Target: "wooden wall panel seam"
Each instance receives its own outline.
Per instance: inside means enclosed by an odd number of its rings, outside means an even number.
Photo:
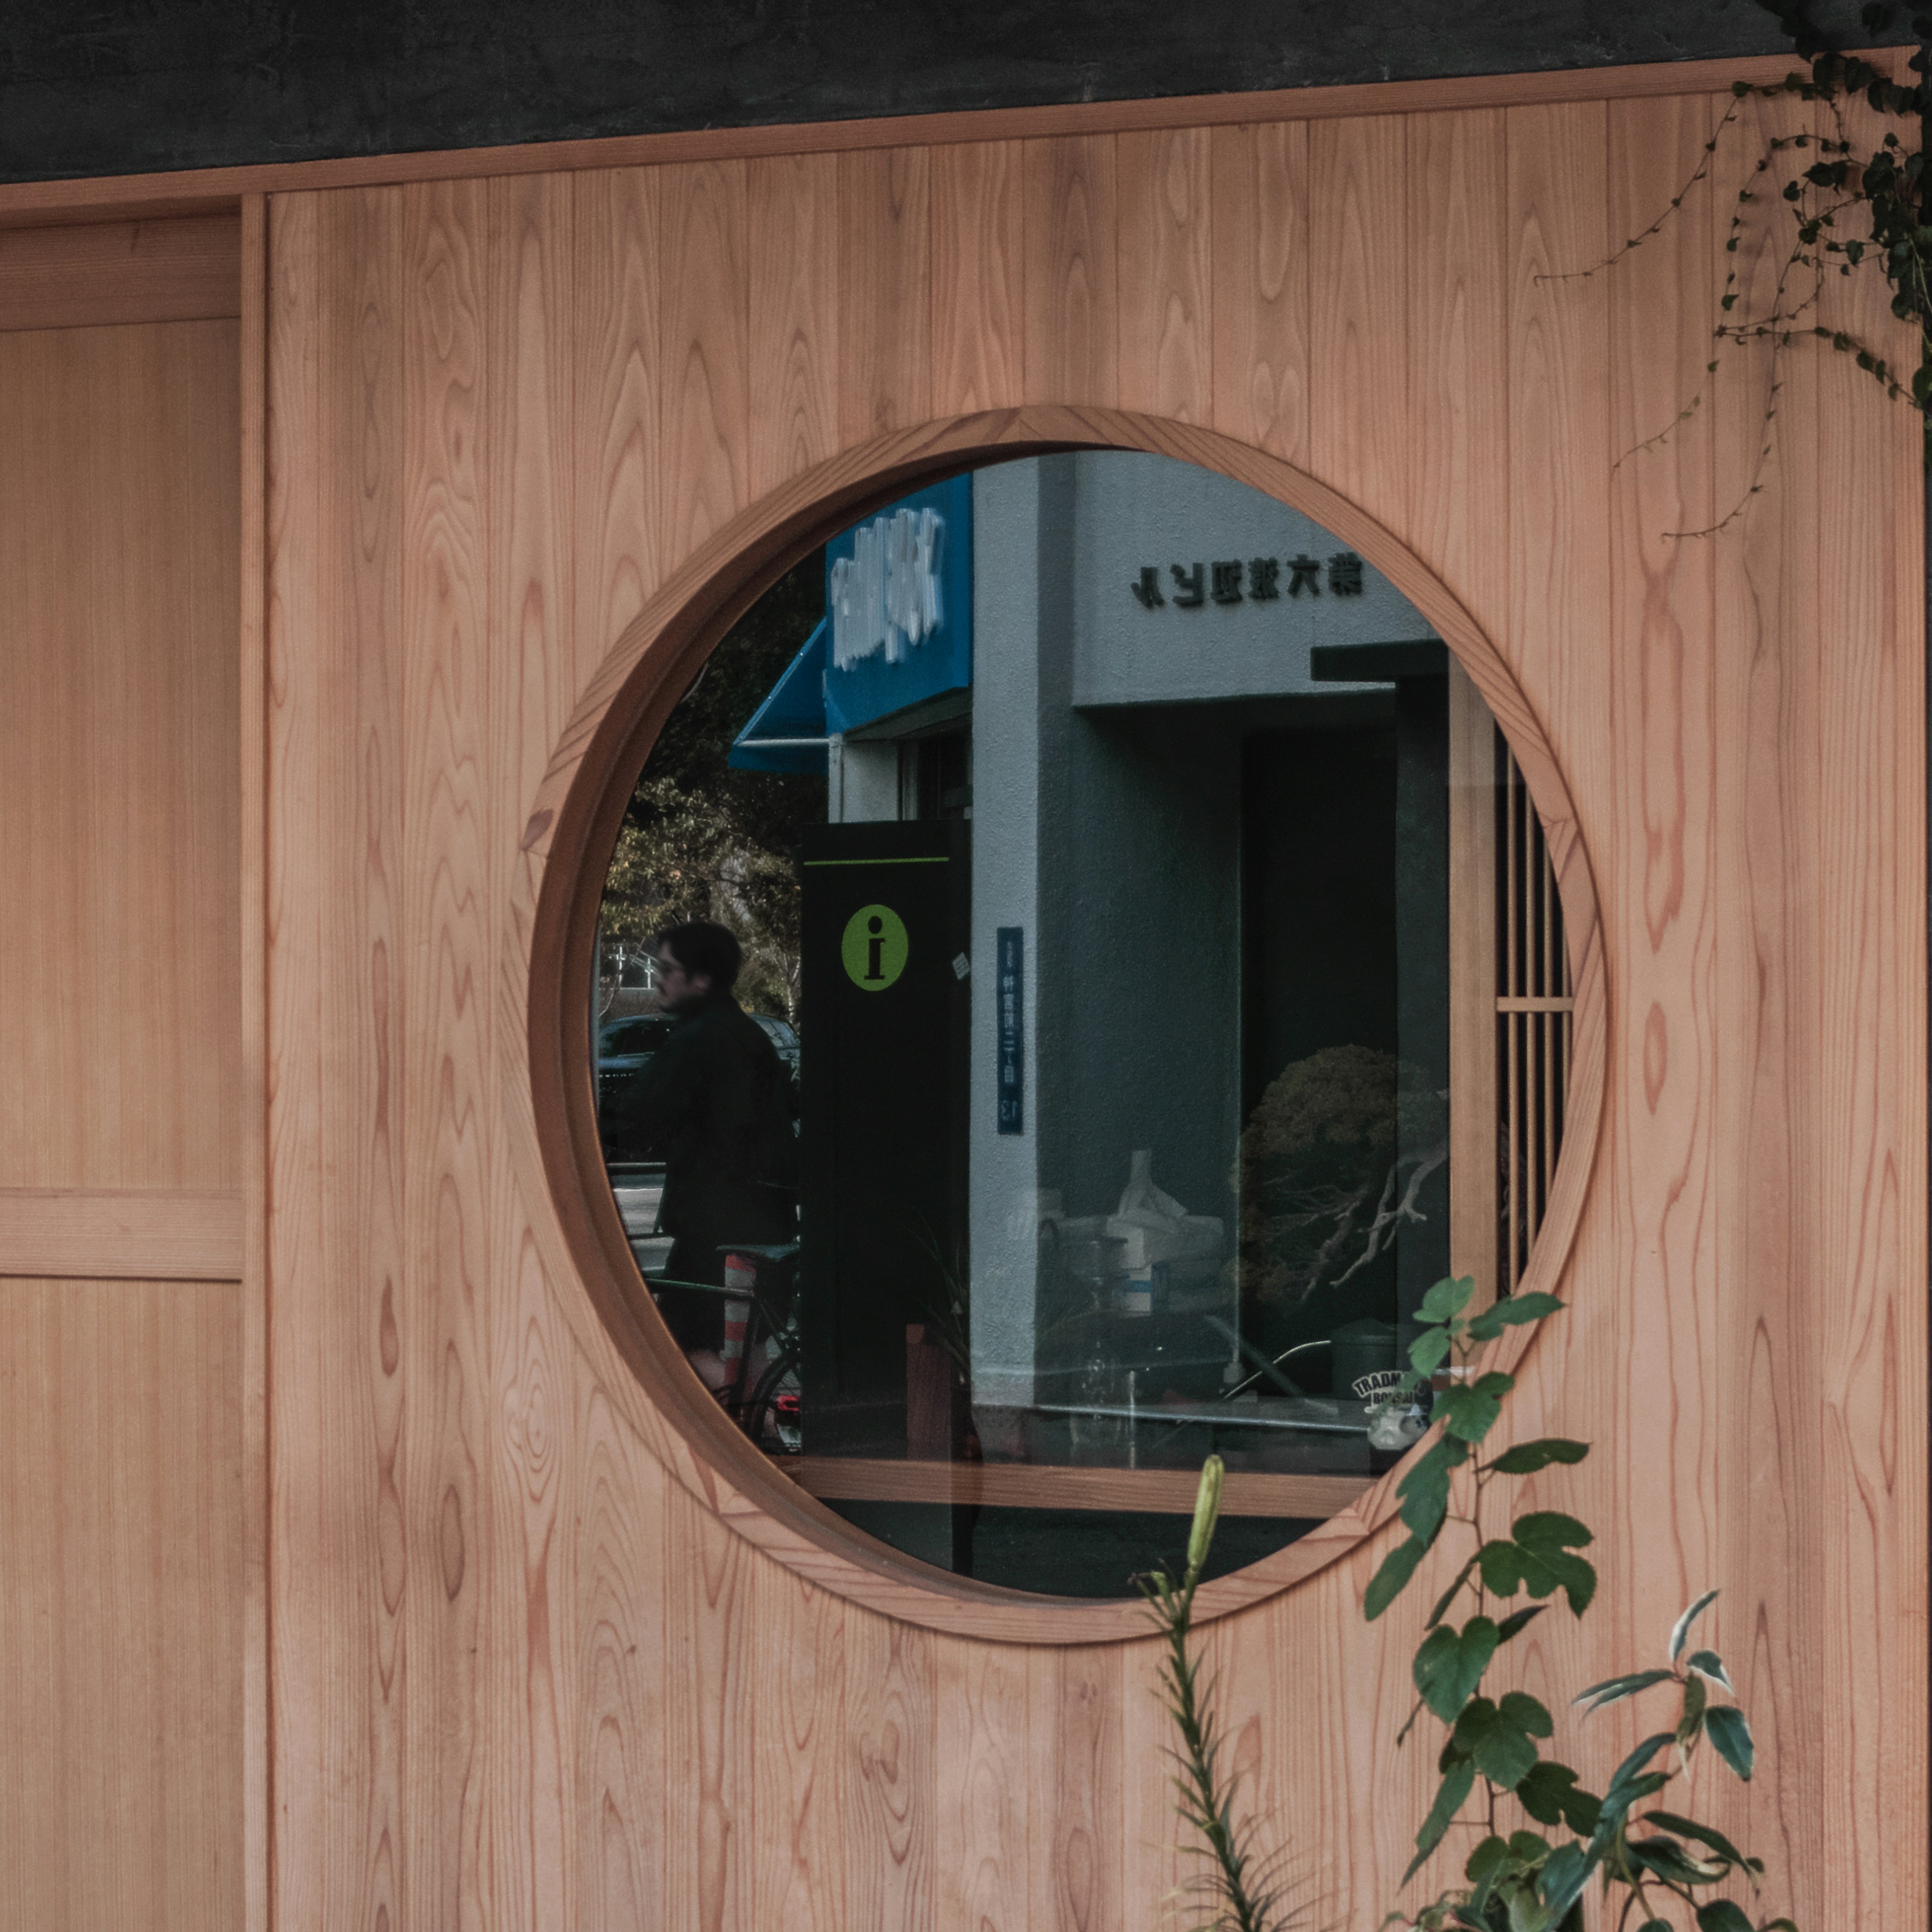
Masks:
[[[274,1915],[272,1752],[270,1654],[272,1637],[273,1553],[269,1532],[271,1311],[268,1040],[268,693],[266,665],[268,251],[267,200],[258,194],[244,198],[240,221],[240,607],[238,613],[242,979],[239,1017],[243,1035],[242,1348],[241,1399],[244,1562],[242,1771],[243,1819],[242,1922],[250,1932],[271,1932]]]
[[[241,1191],[0,1188],[0,1275],[142,1280],[177,1279],[239,1280],[244,1271],[244,1199]]]

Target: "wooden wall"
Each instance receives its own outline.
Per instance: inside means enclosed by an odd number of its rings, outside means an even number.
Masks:
[[[241,940],[236,223],[188,223],[188,250],[129,227],[42,230],[0,244],[0,1922],[10,1926],[234,1928],[243,1923],[244,1518],[241,1257],[244,1148]]]
[[[514,1003],[533,811],[704,546],[718,556],[819,464],[862,466],[896,432],[1018,404],[1073,404],[1210,431],[1340,494],[1460,599],[1514,679],[1560,770],[1595,880],[1608,991],[1606,1094],[1582,1219],[1561,1284],[1571,1306],[1533,1347],[1512,1426],[1591,1438],[1583,1468],[1538,1480],[1599,1528],[1599,1606],[1582,1626],[1552,1616],[1518,1646],[1526,1685],[1561,1705],[1575,1687],[1648,1658],[1684,1600],[1721,1585],[1714,1633],[1757,1720],[1765,1767],[1747,1795],[1712,1793],[1806,1924],[1926,1924],[1924,743],[1917,436],[1845,360],[1805,348],[1784,368],[1772,464],[1748,518],[1716,538],[1665,535],[1708,525],[1750,486],[1770,371],[1761,361],[1706,383],[1730,199],[1745,148],[1720,147],[1709,193],[1613,269],[1586,277],[1694,173],[1726,97],[1577,98],[1575,76],[1498,92],[1378,98],[1364,112],[1159,128],[1131,106],[844,150],[752,136],[704,158],[325,190],[282,181],[243,224],[242,323],[22,310],[0,336],[0,1916],[9,1924],[1151,1929],[1178,1870],[1147,1644],[994,1642],[884,1614],[772,1553],[589,1310],[522,1134],[530,1081]],[[1396,1752],[1422,1606],[1359,1618],[1374,1540],[1212,1631],[1245,1787],[1280,1832],[1322,1923],[1367,1926],[1405,1862],[1427,1772],[1424,1751]],[[266,1306],[266,1598],[247,1512]],[[143,226],[59,242],[111,298]],[[1634,1715],[1562,1732],[1602,1774],[1630,1741]],[[1760,292],[1775,259],[1755,244],[1732,260]],[[191,234],[167,258],[232,260]]]
[[[285,1924],[1151,1928],[1176,1874],[1147,1646],[994,1644],[912,1627],[806,1582],[722,1522],[689,1460],[661,1454],[640,1391],[535,1234],[502,1099],[517,1078],[488,1011],[532,801],[593,674],[680,564],[789,478],[894,429],[1027,401],[1085,404],[1204,426],[1280,457],[1365,508],[1462,599],[1514,670],[1574,796],[1601,902],[1610,994],[1607,1112],[1559,1324],[1532,1352],[1514,1426],[1591,1438],[1596,1455],[1537,1491],[1597,1525],[1605,1589],[1586,1624],[1549,1618],[1522,1648],[1526,1682],[1551,1700],[1654,1653],[1676,1609],[1706,1585],[1765,1752],[1748,1800],[1710,1800],[1748,1828],[1801,1922],[1908,1928],[1925,1923],[1924,763],[1916,430],[1840,358],[1800,351],[1785,367],[1775,453],[1746,520],[1694,541],[1751,482],[1768,374],[1762,362],[1704,375],[1741,148],[1720,151],[1717,188],[1612,271],[1574,279],[1678,191],[1725,104],[1698,94],[780,156],[274,196],[269,237],[269,982],[272,1228],[276,1891]],[[1369,1630],[1358,1607],[1378,1544],[1215,1628],[1237,1757],[1330,1923],[1377,1923],[1424,1806],[1424,1752],[1396,1753],[1419,1604]],[[1630,1738],[1610,1717],[1574,1748],[1601,1774]],[[1618,462],[1701,392],[1703,402],[1661,446]]]

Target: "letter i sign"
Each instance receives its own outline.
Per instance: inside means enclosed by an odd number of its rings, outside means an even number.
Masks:
[[[890,908],[879,903],[861,907],[848,921],[842,938],[842,959],[848,976],[861,990],[874,992],[888,988],[902,974],[909,953],[909,938],[902,920]]]

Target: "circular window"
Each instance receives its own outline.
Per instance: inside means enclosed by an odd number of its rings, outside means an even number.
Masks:
[[[1360,1498],[1426,1427],[1425,1403],[1397,1388],[1422,1296],[1444,1274],[1473,1274],[1484,1298],[1517,1285],[1550,1205],[1570,1072],[1571,970],[1554,868],[1520,771],[1476,687],[1429,622],[1364,556],[1274,496],[1166,455],[1103,449],[998,462],[917,490],[836,535],[752,604],[669,713],[632,792],[604,883],[594,952],[592,1085],[604,1172],[638,1273],[632,1297],[771,1469],[879,1544],[976,1582],[1051,1595],[1115,1598],[1184,1547],[1198,1466],[1211,1449],[1227,1463],[1216,1565],[1242,1568],[1302,1537]]]

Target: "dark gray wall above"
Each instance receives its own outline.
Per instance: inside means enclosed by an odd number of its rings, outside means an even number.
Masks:
[[[1772,53],[1787,49],[1775,20],[1750,0],[1371,0],[1350,8],[1328,0],[1064,1],[1059,5],[873,4],[873,0],[7,0],[0,8],[0,179],[21,181],[738,125]],[[1815,16],[1853,44],[1869,44],[1852,0],[1830,0]]]

